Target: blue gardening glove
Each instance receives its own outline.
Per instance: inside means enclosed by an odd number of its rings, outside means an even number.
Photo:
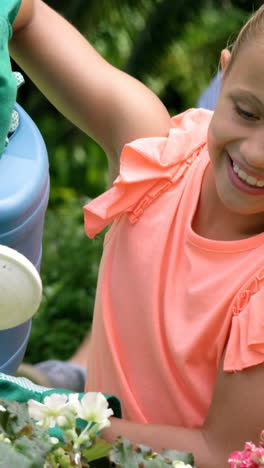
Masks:
[[[11,122],[13,108],[16,101],[17,89],[17,84],[16,79],[12,72],[8,46],[8,42],[12,36],[12,26],[21,5],[21,0],[0,0],[0,157],[5,147],[5,143]]]

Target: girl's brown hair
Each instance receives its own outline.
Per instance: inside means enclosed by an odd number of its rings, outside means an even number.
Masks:
[[[232,66],[239,52],[245,44],[246,45],[254,39],[255,41],[262,34],[264,33],[264,5],[262,5],[241,29],[235,41],[231,47],[231,55],[226,71],[228,73]]]

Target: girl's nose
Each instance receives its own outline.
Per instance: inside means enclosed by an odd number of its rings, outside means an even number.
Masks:
[[[240,148],[240,152],[242,157],[249,167],[259,169],[264,169],[264,128],[259,128],[245,138],[241,143]]]

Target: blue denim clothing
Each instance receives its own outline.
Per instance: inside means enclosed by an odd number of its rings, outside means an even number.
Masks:
[[[219,72],[212,80],[197,102],[197,107],[200,108],[204,108],[210,110],[214,110],[215,107],[220,93],[221,85],[221,72]]]

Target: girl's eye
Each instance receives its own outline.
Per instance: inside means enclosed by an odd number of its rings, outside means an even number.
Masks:
[[[236,111],[238,115],[247,120],[259,120],[259,117],[256,115],[242,108],[236,104],[235,107],[235,111]]]

